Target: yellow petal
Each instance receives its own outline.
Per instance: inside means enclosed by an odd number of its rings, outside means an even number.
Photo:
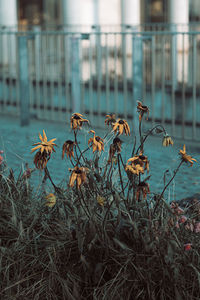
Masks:
[[[43,138],[44,142],[47,142],[47,137],[45,131],[43,129]]]
[[[41,145],[39,145],[35,147],[31,150],[31,154],[32,153],[38,149],[41,148]]]

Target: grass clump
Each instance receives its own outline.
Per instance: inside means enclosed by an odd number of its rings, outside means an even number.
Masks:
[[[57,186],[53,183],[47,165],[55,146],[54,139],[48,141],[44,131],[38,143],[34,160],[35,167],[44,171],[43,187],[47,179],[51,181],[54,191],[47,195],[44,187],[38,194],[28,185],[32,170],[28,169],[16,179],[12,171],[7,174],[1,163],[0,184],[0,262],[1,266],[0,289],[1,299],[135,299],[200,299],[200,279],[199,204],[196,200],[187,207],[180,207],[177,202],[168,203],[165,198],[165,192],[183,163],[188,162],[192,165],[195,160],[186,153],[185,147],[180,152],[180,161],[172,177],[158,195],[152,192],[148,183],[150,167],[148,158],[145,154],[145,141],[153,130],[163,134],[164,147],[174,144],[161,125],[157,125],[146,134],[142,133],[143,114],[149,114],[149,109],[139,101],[138,105],[139,119],[139,134],[140,142],[137,150],[135,140],[130,158],[125,164],[121,155],[123,144],[119,136],[123,134],[130,135],[130,129],[126,120],[116,119],[114,115],[107,115],[106,124],[112,127],[112,141],[109,146],[108,161],[100,159],[108,136],[101,138],[92,130],[93,137],[89,139],[89,147],[84,150],[80,149],[78,139],[79,130],[84,123],[90,123],[80,114],[72,114],[71,125],[74,135],[74,141],[68,140],[63,144],[62,156],[66,155],[72,165],[68,187]],[[93,158],[89,161],[85,153],[93,148]]]

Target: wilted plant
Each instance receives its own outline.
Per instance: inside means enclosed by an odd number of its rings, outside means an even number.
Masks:
[[[32,175],[27,165],[26,172],[16,181],[12,171],[7,177],[0,173],[0,187],[3,192],[0,196],[1,218],[0,234],[1,238],[0,251],[0,259],[2,272],[0,280],[1,284],[0,295],[2,299],[82,299],[167,299],[199,299],[200,295],[199,275],[200,253],[200,245],[198,233],[200,232],[200,205],[197,201],[188,208],[181,208],[178,203],[172,202],[170,206],[165,199],[165,192],[184,162],[192,164],[197,161],[186,153],[185,144],[180,153],[180,161],[172,176],[159,194],[152,191],[149,182],[151,170],[150,160],[145,151],[145,142],[152,132],[163,133],[163,146],[173,146],[173,142],[162,125],[156,125],[145,134],[141,131],[144,116],[148,117],[150,109],[139,101],[137,108],[139,115],[139,144],[136,148],[136,137],[127,163],[123,159],[123,146],[122,135],[130,136],[131,132],[127,120],[116,118],[114,114],[106,115],[105,123],[112,130],[103,137],[97,135],[93,129],[87,133],[94,135],[88,139],[88,147],[81,149],[78,139],[82,126],[90,123],[82,114],[74,113],[69,121],[74,134],[74,140],[66,140],[63,145],[61,155],[69,160],[71,167],[67,189],[55,186],[47,169],[47,165],[55,146],[54,139],[48,141],[44,130],[43,137],[39,134],[40,142],[35,144],[32,152],[37,151],[34,158],[35,168],[43,170],[55,189],[54,193],[47,193],[36,194],[30,189],[28,194],[23,182]],[[102,159],[106,152],[109,159]],[[86,155],[92,155],[92,160]]]

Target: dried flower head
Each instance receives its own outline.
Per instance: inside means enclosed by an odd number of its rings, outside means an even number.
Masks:
[[[35,155],[34,158],[34,163],[36,167],[36,168],[41,170],[45,168],[49,159],[50,159],[50,153],[47,153],[45,150],[42,154],[39,150]]]
[[[138,164],[145,169],[143,170],[147,170],[148,173],[149,171],[149,161],[147,157],[148,156],[143,155],[143,152],[140,152],[139,155],[135,155],[135,156],[129,159],[128,159],[127,163],[131,162],[131,165],[135,164],[136,165]]]
[[[56,203],[56,196],[52,193],[48,193],[50,194],[46,195],[45,200],[46,198],[46,206],[51,207],[53,207]]]
[[[97,197],[97,201],[100,206],[104,206],[105,201],[105,197],[98,195]]]
[[[127,164],[125,167],[125,171],[139,176],[139,174],[144,174],[144,170],[143,167],[140,166],[140,164],[135,164],[137,165],[133,164],[129,165]]]
[[[105,124],[105,125],[109,125],[107,126],[111,125],[113,128],[115,121],[116,123],[116,118],[115,114],[109,114],[111,115],[106,115]]]
[[[141,121],[144,114],[145,113],[147,113],[148,115],[146,119],[147,121],[148,119],[149,113],[149,108],[146,106],[141,103],[143,102],[137,101],[138,102],[137,109],[137,110],[139,114],[139,121]]]
[[[140,198],[141,195],[143,199],[146,199],[147,198],[147,194],[149,194],[150,193],[149,184],[143,181],[139,183],[136,188],[136,198],[138,202]]]
[[[163,141],[162,144],[164,147],[168,147],[170,145],[174,146],[173,145],[174,143],[171,137],[167,134],[163,137]]]
[[[189,155],[186,153],[186,148],[184,143],[183,150],[179,150],[179,154],[181,155],[182,162],[183,161],[187,163],[188,161],[191,165],[189,166],[193,166],[193,161],[197,162],[197,160],[193,158]]]
[[[104,151],[104,143],[103,139],[98,136],[95,136],[95,132],[94,130],[90,130],[90,132],[94,134],[93,138],[90,138],[88,141],[88,145],[93,148],[93,154],[96,151],[100,151],[98,152]]]
[[[81,129],[84,122],[88,123],[90,122],[86,119],[84,119],[82,114],[78,113],[73,113],[75,114],[72,114],[70,121],[70,125],[73,130],[80,129]]]
[[[71,157],[74,157],[74,153],[73,148],[75,144],[76,143],[70,140],[68,140],[63,144],[62,151],[62,160],[64,157],[65,152],[67,156],[68,159],[68,156],[71,160]]]
[[[75,180],[76,182],[76,187],[79,189],[82,184],[86,183],[87,177],[88,168],[75,166],[73,170],[72,168],[72,171],[69,182],[69,186],[72,187],[74,186]]]
[[[121,149],[122,141],[117,137],[113,139],[113,143],[110,146],[109,154],[108,163],[110,163],[114,157],[116,152],[119,153],[121,152]]]
[[[53,139],[49,141],[47,141],[47,137],[44,130],[43,131],[43,138],[40,133],[39,136],[39,138],[41,142],[40,142],[33,144],[33,146],[37,146],[33,148],[31,152],[32,153],[37,150],[39,150],[36,154],[34,158],[34,163],[37,169],[43,169],[46,167],[47,163],[51,156],[53,150],[55,152],[54,146],[58,146],[53,142],[57,139]]]
[[[130,128],[126,120],[120,119],[119,119],[114,123],[113,127],[113,131],[114,131],[116,135],[118,133],[119,135],[123,134],[124,131],[125,135],[129,135],[130,137]]]
[[[43,131],[43,138],[39,132],[39,136],[40,142],[32,144],[34,145],[32,146],[37,146],[33,148],[31,152],[32,153],[37,150],[39,149],[41,153],[46,152],[47,154],[51,154],[53,150],[55,152],[54,146],[58,146],[53,142],[57,139],[56,138],[52,139],[49,141],[47,141],[47,137],[44,130]]]

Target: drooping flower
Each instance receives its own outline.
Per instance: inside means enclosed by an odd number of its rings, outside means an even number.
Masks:
[[[81,129],[84,122],[89,123],[89,121],[87,119],[83,118],[83,115],[79,113],[73,113],[70,120],[70,125],[73,130],[80,129]]]
[[[58,146],[53,142],[57,139],[56,138],[52,139],[49,141],[47,141],[47,137],[44,130],[43,131],[43,138],[39,132],[39,138],[41,142],[35,143],[34,142],[33,146],[37,146],[33,148],[31,152],[32,153],[37,150],[40,150],[41,153],[46,152],[47,154],[51,154],[53,150],[55,152],[54,146]]]
[[[56,196],[52,193],[48,193],[50,194],[46,195],[45,200],[46,198],[46,206],[51,207],[53,207],[56,203]]]
[[[120,119],[119,119],[114,123],[113,127],[113,131],[114,131],[116,135],[118,133],[119,135],[123,134],[124,131],[125,135],[129,135],[130,137],[130,128],[126,120]]]
[[[135,156],[129,159],[128,159],[127,163],[129,163],[130,161],[131,165],[135,164],[136,165],[138,164],[145,169],[143,170],[147,170],[148,173],[149,171],[149,161],[147,157],[148,156],[143,155],[143,152],[140,152],[139,155],[135,155]]]
[[[184,143],[183,150],[179,150],[179,153],[181,156],[182,161],[187,162],[185,163],[189,162],[191,167],[192,165],[193,167],[193,161],[197,162],[197,160],[193,158],[189,155],[186,153],[186,148]]]
[[[116,152],[119,153],[121,152],[121,149],[122,141],[117,137],[113,139],[113,143],[110,145],[109,154],[108,163],[110,163],[114,157]]]
[[[36,168],[41,170],[45,168],[49,159],[50,159],[50,153],[47,153],[45,150],[42,154],[39,150],[35,155],[34,158],[34,163],[36,167]]]
[[[170,145],[174,146],[173,145],[174,143],[171,137],[167,134],[163,137],[163,141],[162,144],[164,147],[168,147]]]
[[[53,139],[49,141],[47,141],[47,137],[44,130],[43,131],[43,138],[39,133],[40,142],[33,144],[33,146],[37,146],[33,148],[31,152],[32,153],[37,150],[39,150],[35,155],[34,159],[34,163],[37,169],[43,169],[46,167],[47,163],[51,156],[53,150],[55,152],[54,146],[58,146],[53,142],[57,139]]]
[[[103,139],[98,136],[95,135],[95,131],[94,130],[90,130],[90,132],[94,134],[93,138],[90,138],[88,141],[88,145],[93,148],[93,154],[95,151],[99,151],[101,154],[101,151],[104,151],[104,143]]]
[[[133,164],[129,165],[127,164],[125,167],[125,171],[139,176],[139,174],[144,174],[144,170],[143,167],[140,166],[140,164],[135,164],[137,165]]]
[[[62,160],[64,157],[65,152],[67,156],[68,159],[68,156],[71,160],[71,157],[74,157],[74,153],[73,148],[75,144],[76,143],[70,140],[68,140],[63,144],[62,151]]]
[[[72,171],[69,182],[69,186],[72,187],[74,186],[75,180],[76,182],[76,187],[79,189],[82,184],[86,183],[87,179],[87,176],[88,168],[84,167],[81,167],[75,166],[74,169],[70,170]]]
[[[111,125],[113,128],[115,121],[116,123],[116,118],[115,114],[109,114],[111,115],[106,115],[105,124],[105,125],[109,125],[107,126]]]
[[[139,114],[139,121],[141,121],[144,114],[144,113],[148,114],[147,118],[145,119],[148,120],[149,112],[149,108],[146,106],[141,103],[143,102],[137,101],[138,102],[137,109],[137,110]]]
[[[143,181],[144,182],[140,182],[137,186],[136,189],[136,198],[138,202],[140,198],[140,197],[141,195],[143,199],[146,199],[147,198],[147,194],[151,193],[150,192],[149,185],[148,183]]]

